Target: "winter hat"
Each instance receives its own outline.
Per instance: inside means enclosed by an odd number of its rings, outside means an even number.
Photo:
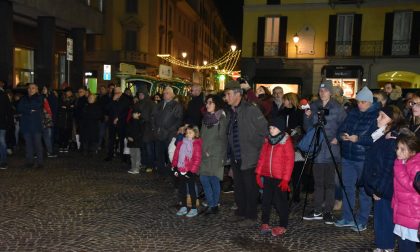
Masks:
[[[387,115],[388,117],[392,119],[393,117],[393,108],[390,106],[386,106],[380,109],[380,111],[381,111]]]
[[[283,116],[276,116],[272,118],[268,125],[269,126],[273,126],[277,128],[281,131],[284,131],[286,128],[286,124],[285,120]]]
[[[230,81],[225,85],[225,89],[223,90],[228,90],[241,89],[240,83],[238,81],[232,80]]]
[[[372,103],[373,103],[373,94],[370,89],[366,86],[365,86],[358,92],[356,96],[356,100],[361,101],[366,101]]]
[[[328,90],[331,94],[332,96],[333,92],[333,85],[331,80],[326,80],[322,82],[321,81],[319,88],[320,90],[320,88],[324,88]]]

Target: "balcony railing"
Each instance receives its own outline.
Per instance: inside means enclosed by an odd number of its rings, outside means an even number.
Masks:
[[[265,42],[264,44],[263,55],[258,55],[258,51],[257,44],[255,41],[252,46],[253,48],[252,47],[253,56],[255,57],[259,56],[260,57],[283,57],[288,55],[288,43],[272,42]]]
[[[360,41],[360,53],[356,56],[367,57],[379,57],[384,56],[383,49],[383,40],[378,40],[376,41]],[[410,54],[411,41],[407,40],[393,40],[392,43],[392,49],[391,56],[420,56],[420,42],[417,46],[418,48],[416,55]],[[354,56],[352,50],[352,41],[345,41],[343,42],[336,42],[334,57],[349,57]],[[329,55],[328,50],[328,41],[325,44],[325,54],[326,58]]]

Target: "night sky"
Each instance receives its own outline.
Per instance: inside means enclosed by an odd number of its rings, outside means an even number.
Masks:
[[[229,32],[233,36],[237,43],[238,47],[241,47],[242,33],[243,11],[243,0],[214,0],[217,7],[219,9],[225,24]]]

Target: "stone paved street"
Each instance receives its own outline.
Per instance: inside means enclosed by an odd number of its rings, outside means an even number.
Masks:
[[[86,158],[76,153],[70,153],[55,159],[48,159],[43,170],[25,170],[23,166],[24,162],[21,154],[10,158],[9,169],[0,171],[0,251],[280,251],[365,251],[372,247],[372,226],[360,235],[348,229],[341,229],[318,222],[300,222],[302,204],[295,207],[290,216],[289,227],[285,236],[274,238],[269,235],[263,236],[259,234],[258,227],[243,229],[227,221],[234,215],[230,207],[233,202],[233,194],[223,194],[221,210],[217,216],[208,217],[203,215],[190,219],[175,216],[176,195],[171,184],[163,181],[152,174],[129,175],[126,171],[128,167],[118,161],[108,163],[102,162],[102,156]]]

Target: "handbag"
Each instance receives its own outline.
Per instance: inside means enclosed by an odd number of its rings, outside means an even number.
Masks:
[[[310,148],[310,146],[316,132],[316,128],[311,127],[313,128],[309,129],[300,141],[296,147],[304,153],[309,153],[307,152],[313,153],[315,149],[315,141],[312,145],[312,148]],[[319,142],[319,146],[322,144],[323,140],[324,139],[320,139]],[[319,147],[317,151],[319,151],[320,148]]]

